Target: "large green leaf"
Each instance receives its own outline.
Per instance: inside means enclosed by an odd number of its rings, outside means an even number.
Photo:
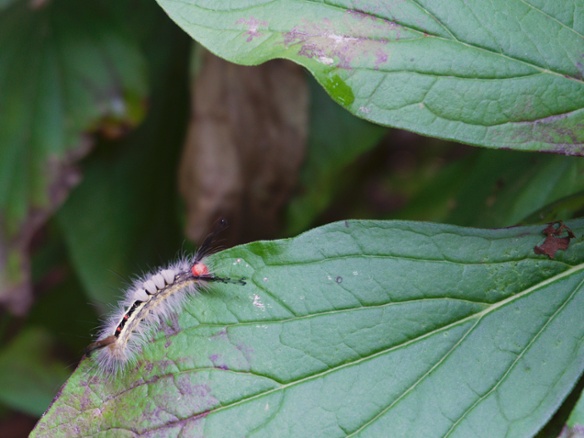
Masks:
[[[257,64],[276,57],[287,58],[306,66],[336,101],[356,115],[380,124],[399,127],[425,134],[483,146],[545,151],[580,155],[584,153],[584,93],[582,61],[584,23],[578,18],[584,11],[581,1],[545,2],[541,0],[495,0],[488,2],[477,0],[407,0],[399,2],[360,1],[240,0],[221,2],[202,0],[157,0],[167,13],[189,34],[219,56],[243,64]]]
[[[135,41],[128,37],[100,3],[83,4],[74,0],[56,0],[49,2],[16,1],[0,10],[0,245],[0,302],[6,303],[16,312],[23,312],[30,303],[30,294],[27,252],[31,237],[65,198],[79,177],[72,165],[89,150],[88,132],[100,130],[111,135],[118,135],[137,123],[143,116],[146,87],[144,63]]]
[[[153,87],[149,113],[143,125],[130,135],[115,144],[99,144],[100,148],[86,163],[84,181],[73,192],[57,216],[74,265],[87,294],[93,303],[110,304],[118,297],[118,289],[137,268],[159,263],[162,257],[176,254],[182,239],[177,213],[176,177],[181,141],[184,135],[184,121],[188,110],[187,69],[189,40],[162,14],[151,26],[152,39],[148,40],[148,57]]]
[[[143,113],[139,105],[145,94],[144,65],[134,42],[123,35],[115,22],[108,18],[106,11],[95,6],[89,8],[71,0],[59,0],[36,10],[27,6],[26,2],[18,2],[0,15],[0,112],[3,116],[0,120],[0,206],[9,231],[14,230],[29,208],[46,206],[48,186],[56,176],[57,166],[67,151],[80,147],[83,132],[101,127],[100,123],[114,120],[120,123],[136,123]]]
[[[580,375],[584,365],[584,243],[584,220],[569,224],[578,237],[552,260],[533,251],[543,241],[542,226],[487,230],[413,222],[345,221],[318,228],[293,239],[248,244],[215,255],[211,260],[217,274],[248,278],[248,285],[214,285],[210,291],[191,298],[179,318],[155,334],[133,365],[119,379],[97,375],[93,358],[84,359],[36,428],[32,436],[87,436],[109,431],[120,436],[149,433],[153,436],[475,436],[525,436],[535,433],[554,412]]]

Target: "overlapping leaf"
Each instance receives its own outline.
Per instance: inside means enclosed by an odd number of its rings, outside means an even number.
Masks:
[[[403,128],[424,134],[483,146],[545,151],[576,155],[583,154],[584,92],[582,58],[584,43],[582,21],[575,18],[583,12],[581,4],[575,3],[570,7],[564,2],[497,0],[491,2],[454,0],[438,2],[431,0],[408,0],[396,3],[373,0],[358,1],[240,0],[218,3],[205,0],[157,0],[170,16],[194,38],[222,57],[242,64],[257,64],[275,57],[288,58],[307,67],[335,100],[356,115],[380,124]]]

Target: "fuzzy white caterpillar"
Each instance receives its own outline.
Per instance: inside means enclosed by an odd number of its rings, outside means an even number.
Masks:
[[[202,260],[209,252],[213,237],[227,225],[223,219],[219,224],[220,228],[207,237],[193,258],[182,258],[177,262],[135,281],[127,291],[125,297],[120,303],[117,310],[108,318],[98,336],[98,340],[89,345],[86,350],[87,354],[94,354],[99,369],[108,374],[116,374],[135,361],[144,344],[148,342],[150,334],[165,321],[180,312],[186,298],[194,293],[209,282],[216,282],[245,284],[244,279],[236,280],[218,277],[210,273],[209,268]]]

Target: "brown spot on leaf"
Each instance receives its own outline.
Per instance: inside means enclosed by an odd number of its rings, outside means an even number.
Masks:
[[[236,21],[236,24],[243,24],[246,26],[247,30],[245,34],[247,35],[246,41],[249,42],[253,41],[255,38],[263,36],[261,29],[267,29],[268,25],[267,21],[259,20],[253,16],[249,18],[242,18]]]
[[[551,259],[553,259],[557,251],[562,250],[562,251],[566,250],[569,246],[571,239],[575,238],[575,236],[571,229],[561,221],[549,223],[542,232],[546,237],[543,244],[534,247],[534,251],[537,255],[542,254],[546,255]]]
[[[290,31],[284,34],[284,45],[288,48],[297,46],[299,55],[308,58],[313,59],[325,65],[333,66],[345,69],[352,69],[355,65],[372,64],[379,69],[387,64],[391,56],[390,43],[401,39],[402,27],[394,22],[361,12],[355,11],[347,11],[342,18],[335,20],[325,19],[312,21],[306,20],[293,27]]]
[[[535,120],[515,122],[511,124],[511,131],[507,127],[499,131],[500,128],[494,128],[494,134],[493,139],[497,141],[507,135],[510,131],[515,144],[535,142],[544,143],[546,152],[556,153],[565,155],[576,156],[584,156],[584,145],[582,139],[582,132],[583,124],[575,121],[573,116],[569,114],[559,114],[546,117],[541,117]],[[527,112],[524,117],[532,117],[531,113]]]

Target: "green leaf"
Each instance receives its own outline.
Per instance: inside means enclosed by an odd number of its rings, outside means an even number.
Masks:
[[[512,0],[495,0],[490,2],[454,0],[436,2],[432,0],[406,0],[397,4],[370,0],[351,2],[339,0],[323,2],[292,0],[238,0],[227,2],[210,2],[206,0],[157,0],[170,17],[195,39],[220,56],[237,63],[257,64],[276,57],[290,59],[308,68],[334,99],[354,114],[379,124],[403,128],[423,134],[477,145],[580,155],[584,154],[584,92],[582,60],[584,25],[576,18],[584,12],[584,7],[577,1],[555,2]]]
[[[576,437],[584,434],[584,394],[582,394],[579,399],[570,416],[567,422],[567,426],[573,430],[573,435],[569,435]],[[581,433],[577,436],[576,432]]]
[[[498,227],[511,226],[520,223],[533,223],[546,222],[580,216],[584,205],[584,181],[581,176],[584,172],[584,163],[581,159],[573,157],[535,155],[509,151],[481,150],[445,168],[437,175],[432,175],[430,180],[414,198],[404,211],[397,213],[404,219],[419,219],[441,221],[461,225],[483,227]],[[428,212],[432,213],[434,208],[442,214],[430,216]],[[436,205],[444,205],[443,209],[437,209]]]
[[[4,48],[0,53],[0,113],[4,114],[0,121],[0,173],[3,182],[0,186],[0,205],[13,228],[13,221],[22,218],[32,202],[33,206],[42,206],[47,203],[47,185],[52,181],[46,167],[50,158],[59,160],[69,150],[80,147],[81,135],[88,130],[97,128],[108,119],[124,123],[136,123],[143,113],[140,103],[145,97],[144,64],[133,42],[124,37],[112,22],[108,20],[106,12],[98,7],[85,7],[74,1],[60,0],[38,9],[29,8],[26,2],[19,2],[0,15],[0,45]]]
[[[21,313],[27,306],[28,286],[28,256],[23,249],[29,247],[31,237],[66,196],[79,177],[72,164],[90,150],[87,132],[100,130],[113,136],[138,123],[144,114],[145,84],[144,64],[135,42],[128,38],[97,1],[87,5],[74,0],[57,0],[49,2],[16,1],[0,11],[0,135],[0,242],[8,255],[0,260],[0,302],[7,302]]]
[[[461,184],[456,201],[456,207],[445,222],[486,227],[498,227],[515,225],[542,209],[567,197],[584,193],[584,181],[582,177],[584,170],[584,163],[581,159],[570,157],[533,156],[519,153],[507,153],[499,151],[485,151],[465,167],[469,173]],[[566,218],[582,209],[584,204],[580,202],[565,210],[554,219]],[[532,218],[532,222],[540,222],[541,218]]]
[[[44,330],[37,328],[29,328],[18,335],[11,343],[0,350],[0,397],[0,402],[17,410],[36,416],[40,416],[50,403],[55,392],[65,380],[68,373],[65,365],[51,356],[51,347],[55,342]]]
[[[208,291],[190,299],[178,319],[154,333],[137,360],[119,379],[98,375],[92,357],[84,360],[35,429],[32,436],[91,435],[114,430],[119,434],[140,434],[200,436],[529,436],[543,426],[575,383],[584,367],[584,242],[584,219],[569,224],[577,238],[553,260],[533,252],[543,240],[543,226],[487,230],[414,222],[348,221],[331,224],[288,240],[252,243],[219,253],[210,260],[217,275],[248,278],[247,286],[214,284]]]
[[[152,94],[149,113],[143,124],[133,133],[117,143],[101,144],[99,149],[86,163],[84,180],[56,215],[70,253],[72,262],[89,297],[104,310],[103,304],[115,302],[126,278],[141,266],[145,269],[167,257],[174,256],[182,240],[177,214],[176,171],[181,142],[184,135],[184,122],[188,110],[187,69],[189,42],[165,17],[155,22],[156,35],[149,42],[150,75],[155,85]]]

